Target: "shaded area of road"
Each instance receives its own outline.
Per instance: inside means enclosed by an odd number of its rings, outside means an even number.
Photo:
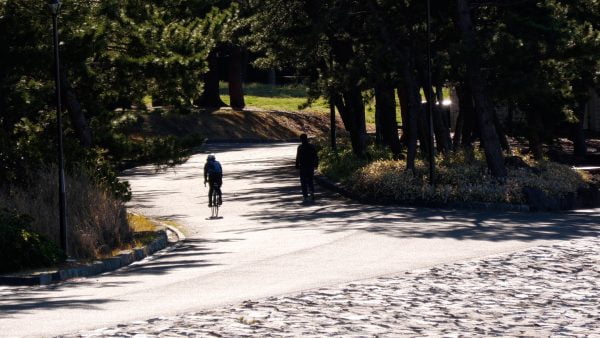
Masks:
[[[303,205],[293,162],[296,144],[228,144],[211,146],[206,152],[215,152],[225,171],[223,220],[208,221],[207,188],[203,188],[202,169],[206,154],[195,155],[184,165],[165,172],[156,172],[153,167],[136,168],[125,173],[135,192],[130,209],[154,217],[176,221],[186,227],[188,239],[179,245],[148,259],[112,273],[47,287],[29,288],[0,288],[0,326],[6,335],[52,335],[212,307],[225,304],[372,277],[525,248],[554,241],[598,235],[600,219],[597,212],[560,214],[489,212],[458,210],[421,209],[393,206],[361,205],[320,189],[315,205]]]

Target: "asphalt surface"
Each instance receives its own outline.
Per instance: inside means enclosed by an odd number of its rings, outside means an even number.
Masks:
[[[212,308],[241,301],[279,295],[360,280],[523,249],[553,242],[599,236],[599,210],[563,214],[487,212],[462,210],[419,209],[387,206],[367,206],[354,203],[327,191],[319,190],[316,204],[303,205],[293,164],[296,144],[252,144],[210,145],[224,168],[224,203],[221,209],[222,220],[208,220],[207,190],[202,183],[202,168],[207,154],[195,155],[186,164],[166,172],[155,172],[153,167],[136,168],[125,173],[135,195],[129,207],[134,211],[165,220],[171,220],[185,226],[188,238],[181,244],[151,258],[117,271],[93,278],[81,279],[46,287],[20,288],[0,287],[0,336],[49,336],[114,325],[125,322]]]

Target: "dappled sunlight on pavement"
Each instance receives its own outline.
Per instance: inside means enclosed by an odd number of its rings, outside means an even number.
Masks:
[[[7,335],[55,335],[117,325],[138,320],[146,326],[150,317],[158,326],[164,316],[185,324],[191,313],[211,309],[219,313],[216,317],[226,317],[222,306],[285,294],[295,295],[304,290],[314,290],[359,280],[368,280],[383,291],[393,282],[375,279],[380,276],[401,276],[405,272],[437,266],[461,270],[463,266],[453,264],[491,255],[515,252],[540,245],[550,245],[571,240],[577,243],[596,240],[600,227],[600,217],[597,212],[549,213],[520,213],[416,208],[399,206],[362,205],[317,187],[316,203],[303,204],[299,181],[294,165],[297,144],[209,144],[203,153],[192,156],[188,162],[175,168],[157,172],[153,166],[135,168],[123,174],[133,188],[133,199],[128,205],[131,211],[166,221],[173,221],[185,229],[186,240],[147,259],[120,270],[99,276],[79,279],[49,287],[0,289],[0,325]],[[208,220],[207,191],[203,184],[203,167],[207,153],[215,153],[224,170],[222,220]],[[319,331],[320,323],[310,316],[311,308],[291,300],[285,313],[273,313],[273,325],[282,319],[293,324],[299,314],[298,324],[308,319],[316,321],[312,335],[321,335],[328,331]],[[348,318],[338,318],[339,323],[353,327],[355,320],[369,311],[363,307],[360,313],[350,313]],[[318,298],[318,292],[306,291],[315,295],[314,303],[329,303],[333,298]],[[411,289],[411,276],[394,282]],[[335,296],[352,298],[369,292],[357,291]],[[382,299],[392,299],[409,295],[383,293]],[[250,330],[243,319],[238,326]],[[390,306],[385,301],[373,308]],[[235,318],[223,321],[234,326]],[[163,323],[172,329],[180,324]],[[381,313],[386,322],[390,314]],[[183,317],[172,317],[184,312]]]

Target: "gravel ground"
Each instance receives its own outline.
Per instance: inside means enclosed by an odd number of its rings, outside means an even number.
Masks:
[[[370,336],[579,336],[600,337],[600,237],[578,239],[550,246],[541,246],[517,252],[408,272],[400,275],[311,290],[296,294],[249,301],[228,307],[168,317],[161,317],[78,333],[71,337],[190,336],[243,337]]]

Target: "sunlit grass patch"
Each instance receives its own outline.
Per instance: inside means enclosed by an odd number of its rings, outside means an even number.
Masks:
[[[142,215],[137,214],[133,214],[129,213],[127,217],[130,227],[134,232],[147,232],[156,230],[156,225],[148,218]]]
[[[244,84],[244,97],[246,105],[266,110],[289,111],[307,111],[325,113],[329,113],[329,105],[324,99],[320,98],[310,104],[310,106],[307,106],[308,100],[307,87],[300,85],[272,85],[256,83]],[[221,98],[226,104],[230,104],[228,93],[227,83],[221,83],[220,88]]]
[[[108,254],[102,256],[102,258],[112,257],[125,252],[148,245],[157,238],[157,233],[158,227],[151,219],[143,215],[131,213],[127,213],[127,221],[132,232],[132,241],[123,244],[117,248],[115,248]]]

